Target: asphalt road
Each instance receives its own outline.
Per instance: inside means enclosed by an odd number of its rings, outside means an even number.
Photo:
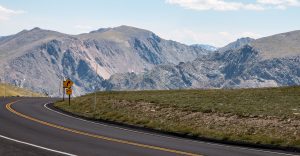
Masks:
[[[298,155],[295,153],[289,153],[282,151],[263,150],[203,142],[173,137],[137,130],[104,124],[95,123],[79,119],[64,115],[47,108],[45,104],[55,101],[55,99],[45,98],[13,98],[5,100],[0,99],[0,155],[74,155],[91,156],[95,155],[114,156],[142,156],[147,155],[155,156],[184,155],[233,156],[275,156]],[[13,139],[15,140],[8,140],[8,138]]]

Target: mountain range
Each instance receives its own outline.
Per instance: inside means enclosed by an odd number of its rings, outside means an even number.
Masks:
[[[61,82],[64,78],[70,78],[75,82],[74,89],[75,95],[81,95],[99,89],[104,89],[106,82],[113,74],[130,72],[141,73],[153,69],[156,65],[165,64],[177,64],[181,62],[191,61],[200,56],[205,55],[209,52],[201,47],[195,47],[186,45],[173,41],[163,39],[149,31],[127,26],[121,26],[113,28],[104,28],[84,34],[76,35],[70,35],[48,30],[37,28],[30,30],[24,30],[16,34],[0,38],[0,57],[1,73],[7,73],[1,75],[1,80],[18,86],[27,88],[53,96],[59,95]]]
[[[187,45],[174,41],[162,39],[151,31],[127,26],[121,26],[113,28],[102,28],[88,33],[76,35],[70,35],[48,30],[37,28],[30,30],[25,30],[13,35],[0,38],[0,73],[6,73],[0,76],[1,81],[9,83],[53,96],[61,96],[61,80],[68,77],[74,81],[74,95],[76,96],[99,90],[125,90],[176,89],[237,88],[272,87],[282,86],[300,85],[300,31],[288,32],[258,39],[242,38],[223,47],[218,49],[214,47],[205,45]]]

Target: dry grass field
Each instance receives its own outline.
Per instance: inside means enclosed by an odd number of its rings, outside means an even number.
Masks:
[[[28,96],[39,97],[43,96],[43,95],[27,90],[28,89],[18,88],[18,87],[7,84],[1,84],[0,82],[0,97],[5,95],[5,86],[6,88],[6,96]]]
[[[280,88],[247,89],[227,90],[183,90],[161,91],[143,91],[121,92],[97,92],[97,103],[94,108],[94,94],[90,94],[73,99],[70,107],[66,101],[56,103],[55,106],[67,111],[90,118],[112,121],[154,129],[167,132],[171,132],[190,136],[211,138],[219,140],[240,141],[247,143],[258,144],[270,144],[275,146],[288,147],[296,147],[300,148],[300,87],[284,87]]]

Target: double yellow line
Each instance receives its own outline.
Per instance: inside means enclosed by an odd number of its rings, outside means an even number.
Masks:
[[[11,105],[19,101],[14,101],[16,102],[13,102],[6,104],[6,109],[15,114],[19,116],[27,119],[41,124],[44,125],[62,130],[73,133],[90,137],[103,140],[119,143],[124,144],[131,145],[139,147],[151,149],[156,150],[178,154],[190,156],[200,156],[202,155],[187,152],[170,149],[161,147],[143,144],[129,141],[112,138],[94,134],[89,133],[73,129],[68,128],[50,123],[44,121],[28,116],[16,111],[15,110],[11,108]]]

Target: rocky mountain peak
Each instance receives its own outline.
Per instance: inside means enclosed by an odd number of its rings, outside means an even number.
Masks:
[[[38,31],[42,30],[42,29],[38,27],[35,27],[29,31]]]
[[[89,32],[90,33],[101,33],[111,30],[113,28],[99,28],[98,30],[94,30]]]
[[[228,50],[237,50],[248,44],[249,44],[255,40],[255,39],[248,37],[244,37],[246,38],[240,38],[235,41],[230,43],[224,47],[219,49],[218,50],[218,51],[223,52],[227,51]]]
[[[245,37],[237,39],[237,41],[235,42],[242,44],[244,43],[245,45],[245,43],[248,44],[253,41],[255,40],[255,39],[248,37]]]

